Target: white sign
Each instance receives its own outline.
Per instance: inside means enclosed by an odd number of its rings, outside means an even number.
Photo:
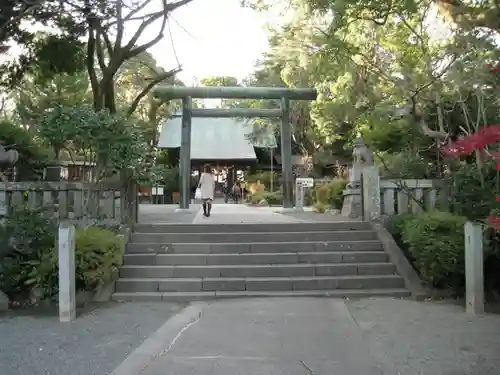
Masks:
[[[300,183],[301,184],[305,187],[313,187],[314,185],[314,179],[312,178],[297,178],[296,181],[296,183]]]

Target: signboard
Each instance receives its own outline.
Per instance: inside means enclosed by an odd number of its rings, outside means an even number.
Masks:
[[[312,178],[297,178],[296,181],[296,183],[299,183],[303,185],[301,186],[308,187],[313,187],[314,185],[314,179]]]

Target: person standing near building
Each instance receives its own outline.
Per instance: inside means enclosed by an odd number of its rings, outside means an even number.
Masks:
[[[211,167],[208,164],[204,166],[204,171],[201,176],[199,181],[198,188],[200,189],[204,216],[209,217],[211,213],[212,203],[214,199],[215,182]]]

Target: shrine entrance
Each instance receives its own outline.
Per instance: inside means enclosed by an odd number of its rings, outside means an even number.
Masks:
[[[159,86],[154,91],[155,97],[164,101],[169,101],[175,99],[182,99],[182,118],[180,156],[180,198],[179,209],[189,209],[191,193],[191,132],[192,118],[280,118],[282,173],[283,208],[294,208],[293,189],[294,185],[291,142],[292,132],[290,121],[290,100],[317,100],[317,90],[309,88],[248,87],[193,87]],[[255,99],[280,100],[280,109],[259,109],[243,108],[221,109],[207,109],[193,108],[191,99]]]

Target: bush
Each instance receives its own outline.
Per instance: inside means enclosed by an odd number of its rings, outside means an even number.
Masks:
[[[400,228],[402,241],[406,245],[413,262],[423,281],[436,288],[452,287],[456,290],[463,285],[464,269],[464,225],[466,221],[464,217],[445,212],[436,211],[417,214],[397,224],[396,228]]]
[[[32,181],[42,179],[44,169],[53,158],[52,152],[36,141],[31,133],[17,124],[7,120],[0,120],[0,144],[5,146],[14,145],[13,148],[19,152],[19,159],[16,165],[16,171],[18,180],[23,181]]]
[[[484,184],[481,183],[480,172],[475,164],[463,164],[455,171],[446,176],[446,184],[449,188],[448,201],[450,208],[455,214],[465,216],[470,220],[485,220],[491,213],[492,208],[496,207],[497,183],[496,161],[486,163],[483,171],[484,179]]]
[[[315,203],[313,206],[314,212],[321,213],[325,213],[328,208],[328,206],[326,206],[320,203]]]
[[[83,229],[78,229],[76,233],[75,266],[76,265],[75,275],[76,291],[95,291],[108,282],[112,280],[113,276],[118,270],[122,263],[124,248],[124,243],[122,237],[109,230],[94,227]],[[53,297],[57,294],[58,288],[58,267],[57,250],[53,247],[50,252],[44,254],[38,266],[33,273],[33,281],[34,287],[43,291],[43,298],[49,298]]]
[[[269,172],[266,171],[252,175],[248,175],[245,177],[245,181],[247,182],[249,186],[253,184],[253,183],[257,183],[258,181],[265,186],[265,189],[270,190],[271,188],[271,180],[273,180],[274,189],[275,189],[279,186],[279,182],[278,175],[276,172]]]
[[[18,299],[29,299],[32,291],[37,290],[37,297],[48,298],[55,296],[58,290],[58,261],[56,243],[57,223],[43,210],[35,210],[24,208],[19,208],[0,225],[0,289],[8,295],[11,300]],[[116,228],[107,229],[96,227],[89,227],[85,229],[77,229],[76,236],[76,290],[94,291],[110,280],[121,264],[124,250],[124,243],[122,237],[116,234]]]
[[[283,196],[281,193],[277,192],[272,192],[260,191],[253,194],[250,194],[248,199],[250,203],[255,204],[259,203],[260,201],[264,200],[270,205],[281,205],[283,202]]]
[[[22,207],[14,211],[4,222],[0,227],[0,289],[4,292],[11,298],[27,292],[27,286],[30,282],[33,271],[37,266],[43,254],[49,252],[54,246],[56,239],[56,223],[44,210],[33,210]]]
[[[323,184],[316,187],[313,194],[313,197],[315,204],[319,204],[337,209],[341,209],[343,202],[343,193],[347,185],[347,181],[342,179],[335,179],[327,183]]]

